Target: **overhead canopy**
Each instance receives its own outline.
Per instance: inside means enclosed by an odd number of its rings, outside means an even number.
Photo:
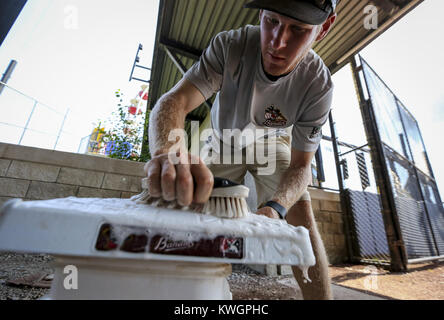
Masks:
[[[197,60],[212,38],[220,31],[238,28],[247,24],[259,24],[258,10],[242,8],[248,0],[160,0],[159,14],[150,85],[150,97],[148,106],[151,110],[157,100],[180,80],[184,71],[188,70]],[[338,18],[333,28],[325,39],[315,45],[314,49],[322,58],[333,74],[347,63],[347,59],[352,56],[389,28],[423,0],[342,0],[337,7]],[[378,20],[377,29],[365,28],[364,23],[372,14],[364,9],[371,9],[370,4],[377,7]],[[207,115],[208,106],[203,105],[188,116],[188,119],[201,120]]]

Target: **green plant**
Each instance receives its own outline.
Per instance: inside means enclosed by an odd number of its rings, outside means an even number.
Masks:
[[[122,105],[123,99],[123,94],[118,89],[115,94],[119,101],[117,111],[112,113],[110,118],[102,123],[105,131],[102,140],[104,147],[103,153],[111,158],[135,161],[147,161],[141,158],[141,149],[145,119],[146,114],[139,108],[139,112],[134,112],[135,106],[141,105],[138,99],[132,99],[129,105]]]

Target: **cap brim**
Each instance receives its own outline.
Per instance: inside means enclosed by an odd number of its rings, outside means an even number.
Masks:
[[[323,24],[327,19],[330,13],[321,10],[308,2],[302,1],[287,1],[265,0],[254,0],[244,5],[245,8],[260,9],[269,10],[308,24],[313,25],[318,25]]]

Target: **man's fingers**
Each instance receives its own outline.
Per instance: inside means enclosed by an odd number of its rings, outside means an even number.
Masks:
[[[184,206],[188,206],[192,203],[193,197],[193,192],[194,184],[192,175],[190,171],[190,166],[187,164],[177,164],[176,167],[176,198],[179,205]]]
[[[154,159],[155,160],[152,160],[146,164],[144,169],[146,173],[148,180],[148,186],[149,194],[154,197],[160,197],[162,196],[161,179],[161,166],[158,160]]]
[[[167,155],[164,155],[147,163],[144,168],[148,178],[149,194],[154,197],[161,197],[167,201],[177,200],[179,205],[184,206],[188,206],[193,202],[199,204],[205,203],[209,199],[213,186],[213,175],[206,165],[197,157],[193,159],[188,158],[190,154],[183,154],[177,153],[177,159],[179,160],[177,164],[173,164]]]
[[[175,166],[170,162],[168,158],[167,158],[162,161],[161,178],[161,183],[162,195],[163,199],[167,201],[171,201],[175,200],[175,185],[176,173]]]
[[[191,164],[190,168],[192,176],[194,177],[195,185],[193,200],[194,203],[204,203],[208,200],[213,188],[214,180],[213,175],[206,165],[199,159],[199,164]]]

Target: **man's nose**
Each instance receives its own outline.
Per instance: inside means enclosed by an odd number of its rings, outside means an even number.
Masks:
[[[288,39],[289,35],[288,34],[289,30],[284,26],[278,26],[273,32],[272,45],[273,49],[279,49],[287,46]]]

